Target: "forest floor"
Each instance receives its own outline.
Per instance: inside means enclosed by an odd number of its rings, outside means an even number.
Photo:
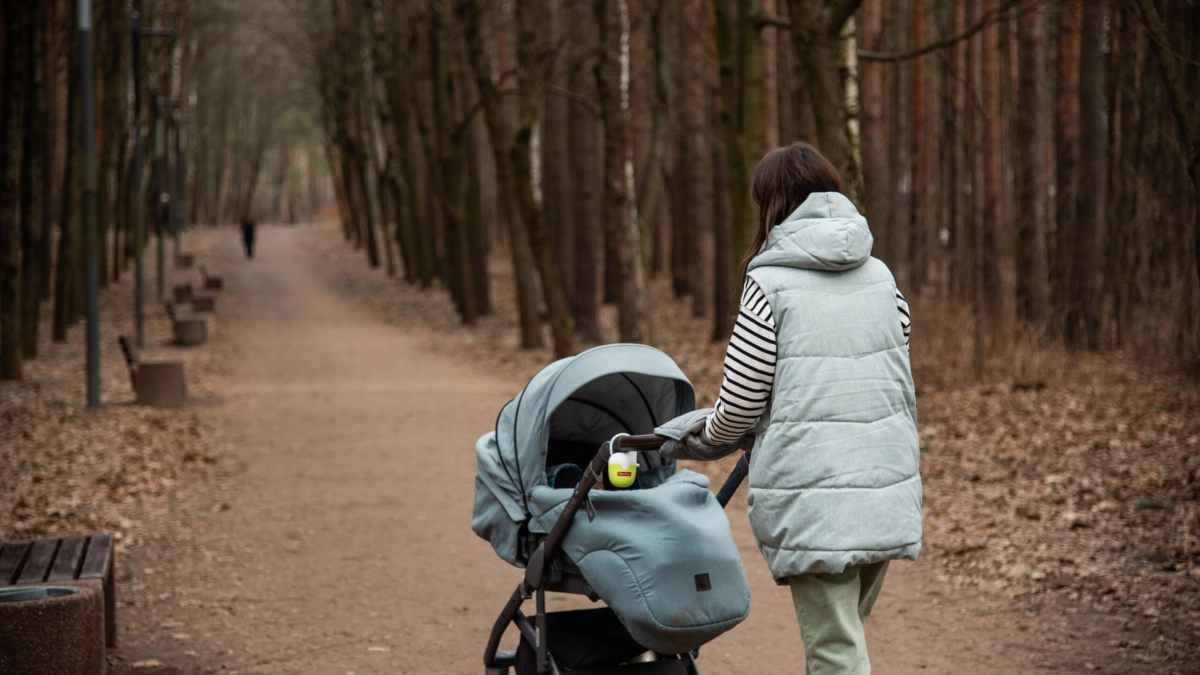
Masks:
[[[168,347],[166,319],[149,311],[149,351],[185,358],[192,401],[180,412],[134,408],[114,336],[129,330],[127,281],[103,294],[105,408],[83,411],[81,327],[28,365],[26,382],[0,384],[0,422],[6,442],[0,454],[0,539],[70,531],[118,531],[121,649],[112,656],[116,673],[478,673],[486,632],[519,576],[470,531],[475,438],[491,428],[497,411],[548,358],[546,351],[517,351],[510,279],[499,262],[493,267],[497,313],[469,329],[458,325],[445,292],[414,290],[365,265],[333,226],[261,227],[259,258],[242,261],[234,229],[200,230],[186,244],[226,280],[209,344],[191,351]],[[1046,388],[1014,391],[1002,382],[958,386],[937,361],[947,347],[931,339],[922,346],[922,307],[915,303],[914,343],[926,489],[926,546],[918,563],[895,563],[868,628],[877,672],[1031,673],[1035,672],[1200,673],[1200,522],[1200,385],[1183,373],[1146,373],[1118,358],[1058,359],[1045,369]],[[746,623],[703,648],[700,663],[705,673],[799,672],[803,657],[789,595],[773,584],[750,537],[743,499],[734,497],[729,517],[753,587],[754,609]],[[718,385],[722,347],[707,343],[707,327],[656,285],[657,344],[679,361],[707,402]],[[718,476],[727,466],[691,466]]]

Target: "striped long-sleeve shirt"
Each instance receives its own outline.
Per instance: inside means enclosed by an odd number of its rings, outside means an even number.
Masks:
[[[774,383],[776,360],[775,320],[764,293],[753,279],[747,278],[741,300],[739,312],[725,357],[723,382],[712,414],[708,417],[702,437],[707,444],[720,445],[735,441],[751,428],[766,409]],[[897,290],[896,299],[899,316],[907,348],[911,324],[909,308],[902,294]]]

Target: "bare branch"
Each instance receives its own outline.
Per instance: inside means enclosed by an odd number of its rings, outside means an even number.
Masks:
[[[568,89],[558,86],[552,85],[547,87],[547,91],[573,102],[580,104],[594,116],[600,118],[600,110],[592,101],[581,95]]]
[[[968,39],[1004,17],[1008,11],[1019,4],[1020,0],[1008,0],[1001,5],[987,12],[974,24],[968,28],[963,33],[945,38],[923,46],[906,51],[890,53],[861,50],[857,52],[858,58],[866,61],[897,62],[912,59],[936,51],[952,47],[960,42]],[[1032,11],[1033,7],[1043,4],[1046,0],[1042,0],[1030,8],[1022,11]]]
[[[861,5],[863,0],[843,0],[830,11],[828,23],[826,27],[826,32],[829,37],[837,37],[847,22],[855,13]]]

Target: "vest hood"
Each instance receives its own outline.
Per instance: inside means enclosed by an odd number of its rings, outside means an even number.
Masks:
[[[750,263],[749,269],[768,266],[778,266],[825,271],[843,271],[859,267],[869,259],[873,245],[873,238],[866,220],[847,197],[837,192],[812,193],[791,215],[781,223],[772,228],[763,249]]]

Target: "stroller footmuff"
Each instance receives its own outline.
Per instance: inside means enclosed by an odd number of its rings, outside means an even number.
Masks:
[[[501,412],[495,430],[478,440],[474,532],[488,540],[501,558],[527,572],[496,623],[484,658],[490,674],[515,666],[519,675],[538,673],[578,673],[697,674],[693,655],[699,647],[743,621],[750,609],[749,587],[722,505],[709,490],[707,478],[658,459],[652,437],[638,436],[695,407],[692,387],[675,363],[661,351],[641,345],[607,345],[552,363],[535,376]],[[624,433],[643,440],[635,480],[630,488],[593,490],[601,481],[609,453],[637,446],[610,447],[609,440]],[[608,607],[570,612],[545,612],[546,591],[586,594]],[[522,634],[516,653],[497,653],[501,636],[511,624]],[[537,597],[537,614],[527,618],[520,610],[524,600]]]

